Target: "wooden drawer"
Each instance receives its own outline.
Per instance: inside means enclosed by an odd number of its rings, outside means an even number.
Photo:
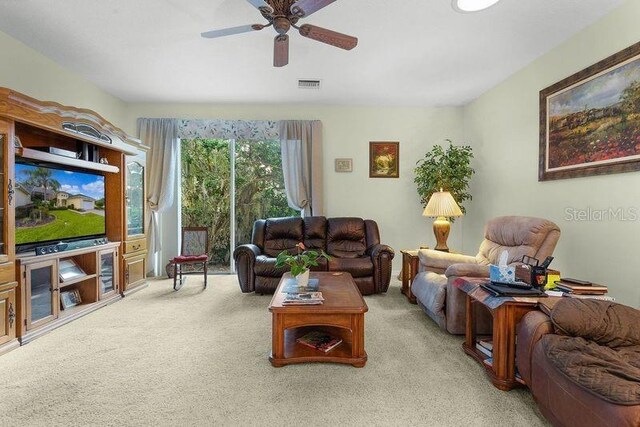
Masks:
[[[16,299],[16,293],[15,289],[12,289],[0,292],[0,345],[15,339],[16,335],[16,328],[18,320],[17,316]]]
[[[135,257],[123,260],[125,264],[124,279],[125,279],[124,288],[125,291],[131,288],[141,284],[145,282],[146,278],[146,256],[141,256],[139,257]]]
[[[146,249],[146,239],[138,239],[140,240],[129,241],[125,242],[125,254],[135,253],[136,252],[145,251]]]

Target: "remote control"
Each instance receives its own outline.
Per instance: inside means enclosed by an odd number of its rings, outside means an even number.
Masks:
[[[566,282],[581,285],[585,286],[589,286],[592,285],[592,282],[580,280],[579,279],[567,278],[561,278],[561,282]]]

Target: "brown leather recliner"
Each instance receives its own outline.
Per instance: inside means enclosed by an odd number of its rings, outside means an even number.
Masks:
[[[252,243],[238,246],[233,254],[241,290],[245,293],[252,292],[267,294],[275,292],[282,275],[288,271],[288,267],[275,268],[277,254],[285,250],[295,255],[297,244],[302,241],[308,250],[325,250],[332,258],[328,261],[321,258],[319,267],[313,267],[311,271],[345,271],[351,274],[360,291],[364,295],[386,292],[390,282],[394,250],[386,245],[380,244],[379,230],[375,221],[358,218],[328,218],[319,216],[302,218],[294,217],[259,220],[253,224]]]
[[[604,427],[609,426],[632,427],[640,426],[640,330],[637,326],[640,321],[640,311],[618,304],[602,301],[563,298],[546,314],[541,311],[528,312],[522,319],[517,330],[516,363],[521,376],[530,389],[541,411],[554,426],[567,427]]]

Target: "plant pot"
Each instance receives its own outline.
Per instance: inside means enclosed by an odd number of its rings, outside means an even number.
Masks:
[[[296,280],[299,287],[305,287],[309,284],[309,279],[310,271],[307,269],[302,273],[296,276],[295,277]]]

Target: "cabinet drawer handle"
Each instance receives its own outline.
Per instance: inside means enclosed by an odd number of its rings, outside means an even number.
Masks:
[[[9,327],[10,329],[13,328],[13,324],[16,316],[14,308],[12,303],[9,304],[8,315]]]
[[[139,243],[138,245],[134,245],[133,248],[134,252],[136,250],[138,250],[142,247],[141,246]]]
[[[13,184],[11,179],[9,179],[8,182],[7,190],[8,202],[8,206],[12,206],[13,196],[15,192],[13,188]]]

